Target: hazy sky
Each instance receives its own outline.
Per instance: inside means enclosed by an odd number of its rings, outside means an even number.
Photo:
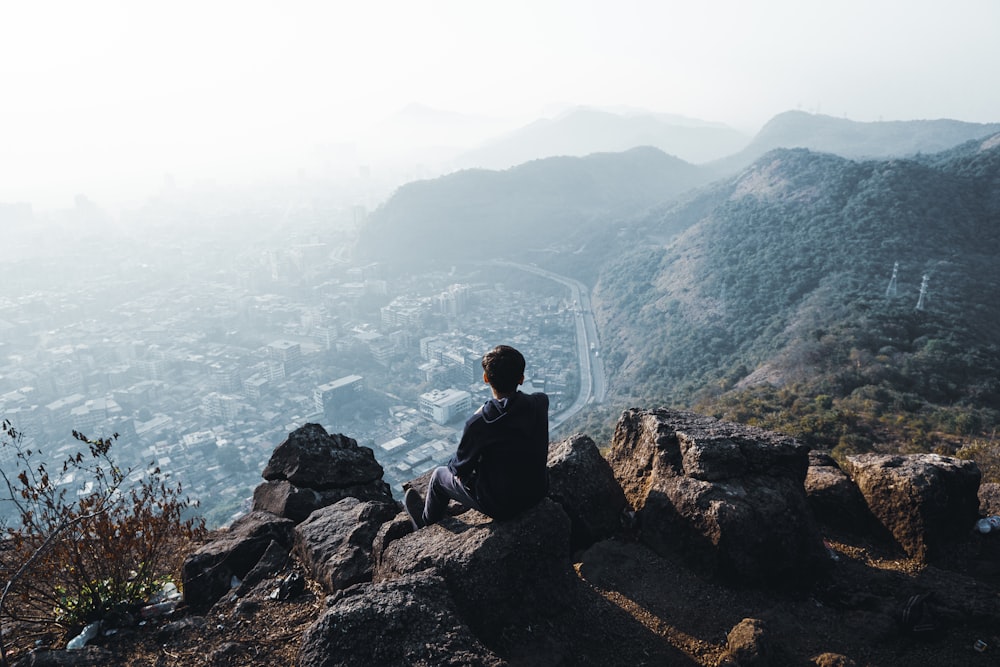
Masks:
[[[1000,89],[994,78],[1000,58],[1000,0],[726,0],[502,1],[333,0],[312,2],[90,0],[65,2],[4,0],[0,6],[0,202],[31,201],[39,208],[67,202],[80,192],[100,200],[156,190],[165,175],[243,179],[264,169],[293,172],[297,158],[320,144],[357,142],[374,124],[413,102],[450,111],[530,121],[560,105],[625,106],[696,117],[752,131],[778,113],[795,108],[864,121],[948,118],[979,122],[1000,122]]]

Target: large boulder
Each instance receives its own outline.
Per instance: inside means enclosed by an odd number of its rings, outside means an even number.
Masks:
[[[399,577],[392,581],[355,586],[334,598],[332,605],[304,634],[298,661],[299,667],[352,667],[356,665],[376,665],[388,667],[434,667],[441,665],[479,667],[499,667],[505,663],[481,644],[466,625],[460,621],[444,580],[429,571]]]
[[[978,466],[972,461],[931,454],[905,455],[863,454],[847,457],[845,466],[864,497],[871,512],[909,556],[925,561],[937,555],[943,547],[968,535],[978,517],[979,502],[977,494],[981,476]]]
[[[622,515],[628,506],[625,496],[608,463],[601,455],[594,441],[585,435],[578,434],[549,446],[548,465],[550,483],[549,498],[560,504],[571,520],[571,542],[574,550],[587,547],[600,540],[608,538],[620,530]]]
[[[372,569],[372,543],[382,524],[396,517],[400,508],[396,502],[365,502],[349,497],[317,510],[295,528],[295,553],[314,579],[330,592],[361,582],[370,580]]]
[[[609,462],[630,503],[637,513],[643,541],[662,554],[671,549],[682,553],[693,566],[725,580],[746,584],[779,583],[792,586],[807,584],[829,565],[829,558],[807,503],[803,485],[808,465],[808,448],[793,439],[763,430],[717,420],[687,412],[630,409],[623,413],[616,427]]]
[[[843,530],[866,534],[875,529],[877,525],[858,487],[829,454],[815,451],[809,451],[809,466],[804,485],[808,504],[816,519],[822,523]]]
[[[538,505],[512,520],[497,522],[476,511],[468,511],[460,517],[447,517],[437,523],[397,539],[388,544],[377,558],[373,578],[375,582],[391,581],[407,575],[433,569],[444,579],[461,617],[470,625],[474,633],[488,644],[502,633],[505,627],[523,622],[526,610],[543,614],[561,600],[560,592],[573,577],[570,562],[570,520],[563,510],[551,500],[543,499]]]
[[[333,504],[346,497],[354,497],[363,500],[392,501],[391,488],[382,480],[383,470],[370,448],[358,446],[355,440],[341,434],[329,435],[321,425],[310,423],[295,430],[275,449],[262,474],[266,481],[255,489],[253,510],[266,511],[301,523],[314,510]]]
[[[185,559],[182,569],[184,599],[193,609],[207,609],[229,591],[233,584],[233,579],[242,580],[251,572],[269,549],[273,550],[279,546],[287,550],[292,549],[294,522],[265,512],[252,512],[236,520],[229,529],[221,532],[216,538],[201,547]]]

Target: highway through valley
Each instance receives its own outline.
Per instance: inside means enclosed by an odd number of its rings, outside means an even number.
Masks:
[[[558,414],[550,415],[550,430],[556,429],[591,403],[596,404],[604,402],[606,393],[606,382],[596,325],[591,305],[589,291],[584,284],[574,279],[532,265],[496,260],[496,264],[532,273],[565,285],[570,290],[575,320],[578,352],[580,385],[577,397],[573,404]]]

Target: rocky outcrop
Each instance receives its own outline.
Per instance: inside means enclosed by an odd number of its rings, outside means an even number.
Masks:
[[[234,582],[242,580],[256,567],[269,549],[282,548],[287,552],[293,545],[293,522],[266,512],[252,512],[235,521],[230,528],[186,558],[182,570],[183,589],[185,602],[194,609],[203,609],[212,605],[230,590]],[[255,576],[261,576],[259,569]]]
[[[808,465],[808,448],[792,439],[774,433],[684,412],[630,409],[624,412],[616,426],[609,462],[640,522],[642,539],[656,551],[677,550],[687,557],[688,562],[712,575],[744,584],[782,583],[795,585],[809,582],[828,565],[828,557],[808,506],[803,485]]]
[[[377,560],[373,577],[374,582],[391,581],[412,574],[432,570],[443,579],[461,617],[469,623],[476,635],[487,641],[523,617],[526,608],[542,613],[561,599],[559,590],[573,574],[569,564],[570,545],[570,520],[560,506],[546,498],[536,507],[509,521],[495,522],[479,512],[470,511],[457,518],[447,517],[440,522],[411,533],[388,544]]]
[[[766,623],[760,619],[750,618],[745,618],[727,634],[726,652],[720,664],[721,667],[768,667],[775,663],[771,637],[768,632]]]
[[[563,441],[550,445],[548,460],[550,484],[549,497],[562,507],[571,520],[571,543],[574,550],[587,547],[595,542],[612,536],[621,529],[622,514],[628,506],[625,496],[608,463],[600,453],[595,443],[588,436],[577,434]]]
[[[445,581],[428,570],[400,577],[391,581],[353,587],[333,598],[329,609],[305,633],[299,655],[298,667],[352,667],[356,665],[409,665],[427,667],[442,665],[478,667],[500,667],[506,663],[482,645],[466,625],[459,618]]]
[[[864,454],[847,457],[847,471],[858,486],[871,512],[909,556],[924,560],[938,555],[945,546],[968,535],[979,515],[978,489],[982,475],[974,462],[935,454],[909,455]]]
[[[372,543],[381,526],[399,514],[399,505],[394,502],[363,501],[350,497],[341,500],[334,504],[314,511],[307,519],[295,528],[295,552],[311,576],[329,592],[371,579],[372,569]]]
[[[299,524],[314,510],[333,504],[346,497],[353,497],[363,500],[392,501],[390,487],[382,480],[383,470],[369,447],[358,447],[356,440],[340,434],[329,435],[320,424],[307,424],[292,432],[275,450],[263,472],[265,482],[255,489],[253,508],[288,518]]]

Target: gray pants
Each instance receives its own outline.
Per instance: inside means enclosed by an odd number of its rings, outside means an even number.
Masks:
[[[433,472],[430,479],[422,517],[427,525],[435,523],[444,516],[449,500],[454,500],[465,506],[481,511],[480,505],[469,493],[458,477],[454,475],[447,466],[439,466]]]

